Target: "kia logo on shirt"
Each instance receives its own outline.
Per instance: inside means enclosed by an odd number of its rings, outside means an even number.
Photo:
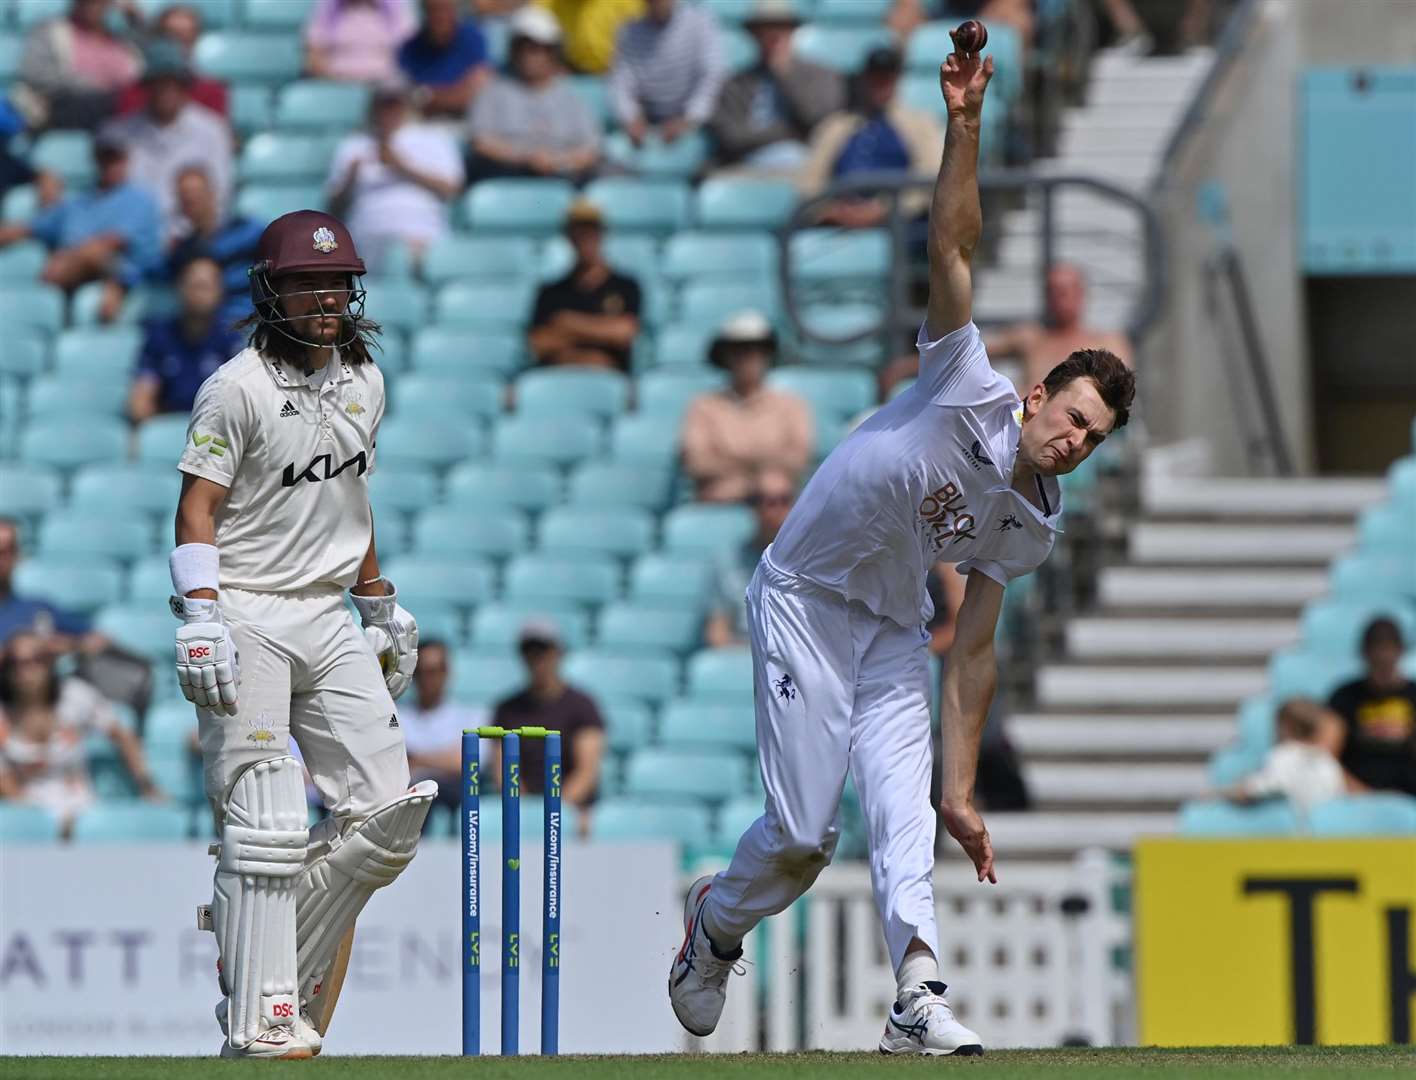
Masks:
[[[355,466],[355,476],[362,476],[367,470],[365,453],[361,451],[353,457],[337,467],[332,467],[332,455],[328,454],[319,455],[301,472],[297,474],[295,463],[286,464],[282,476],[282,487],[292,487],[302,480],[312,483],[332,479],[350,467]]]

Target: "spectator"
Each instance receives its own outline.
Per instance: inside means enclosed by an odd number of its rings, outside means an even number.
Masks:
[[[522,626],[517,647],[528,672],[528,687],[496,705],[492,723],[505,729],[536,725],[562,733],[562,798],[579,809],[579,834],[588,836],[589,820],[588,809],[597,796],[605,741],[605,724],[594,701],[584,693],[566,684],[561,675],[562,645],[558,629],[552,622],[534,619]],[[521,777],[524,793],[541,794],[544,786],[544,745],[536,739],[527,739],[521,745]],[[494,769],[499,773],[499,757]]]
[[[67,198],[39,214],[26,224],[0,225],[0,247],[30,237],[44,242],[52,251],[40,275],[45,282],[69,291],[92,280],[104,282],[99,314],[102,321],[111,321],[119,312],[127,290],[161,265],[158,208],[150,193],[129,180],[131,154],[121,143],[110,136],[100,136],[93,144],[98,186],[93,192]]]
[[[60,679],[45,640],[31,632],[12,636],[0,661],[0,798],[42,807],[58,819],[63,837],[68,838],[75,820],[96,801],[85,758],[85,739],[92,734],[102,734],[112,741],[143,798],[159,802],[164,797],[151,779],[138,738],[120,722],[109,703],[89,684],[74,678]]]
[[[1045,325],[1023,324],[985,336],[985,347],[993,359],[1015,358],[1023,364],[1022,381],[1017,385],[1020,393],[1029,390],[1075,350],[1085,348],[1104,348],[1114,353],[1130,367],[1132,362],[1130,342],[1124,334],[1096,329],[1083,323],[1086,306],[1086,281],[1082,270],[1073,264],[1057,263],[1048,270],[1046,282],[1046,321]]]
[[[178,45],[191,68],[196,44],[203,30],[200,13],[194,8],[183,4],[177,4],[164,9],[154,25],[154,36]],[[224,118],[229,114],[228,89],[224,82],[193,73],[188,90],[192,100]],[[128,85],[119,95],[116,112],[121,115],[139,112],[147,107],[149,91],[145,80]]]
[[[747,587],[764,551],[775,538],[795,501],[796,487],[794,478],[784,471],[768,468],[757,476],[755,488],[747,501],[753,511],[757,526],[754,535],[734,550],[723,553],[716,566],[713,599],[704,628],[704,640],[709,647],[720,648],[747,645],[744,597]]]
[[[857,173],[893,172],[920,175],[937,173],[943,150],[943,136],[936,117],[901,104],[895,97],[904,63],[898,49],[887,46],[872,50],[852,87],[853,106],[827,117],[815,129],[800,186],[807,198],[821,193],[828,185]],[[860,196],[835,200],[821,213],[820,222],[850,228],[874,227],[885,222],[889,205],[880,197]],[[905,196],[900,202],[907,216],[917,216],[928,208],[928,195],[922,192]]]
[[[515,13],[509,21],[509,75],[495,77],[475,100],[468,116],[472,154],[471,174],[478,179],[493,176],[560,176],[575,180],[585,179],[599,160],[600,120],[565,80],[559,54],[561,31],[553,16],[542,8],[528,6]]]
[[[633,278],[615,272],[606,261],[603,252],[604,219],[596,206],[583,198],[570,205],[564,227],[575,254],[575,264],[564,278],[542,286],[536,298],[529,335],[529,348],[539,364],[572,365],[613,368],[628,372],[632,347],[640,328],[641,289]]]
[[[13,188],[37,181],[41,175],[26,159],[12,150],[10,145],[13,138],[26,132],[26,123],[23,116],[8,97],[0,95],[0,198]],[[57,178],[50,174],[49,184],[57,183]]]
[[[17,596],[13,588],[13,579],[20,553],[20,530],[17,521],[0,516],[0,649],[19,633],[32,633],[45,637],[53,651],[66,652],[78,647],[82,638],[91,634],[89,621],[80,615],[65,611],[43,599]]]
[[[27,35],[18,75],[22,111],[26,112],[32,128],[94,128],[113,113],[119,91],[137,78],[142,66],[135,50],[110,28],[111,0],[73,0],[66,16],[38,23]]]
[[[445,643],[436,639],[420,641],[418,663],[414,675],[414,701],[405,697],[397,709],[407,750],[412,784],[429,778],[439,784],[438,803],[456,811],[460,806],[461,784],[461,735],[464,730],[485,725],[488,721],[484,711],[448,701],[446,694],[450,676],[450,653]]]
[[[845,105],[845,83],[837,72],[793,55],[792,36],[800,21],[793,0],[762,0],[743,24],[758,45],[758,59],[752,67],[733,76],[725,84],[710,124],[720,164],[773,173],[793,173],[806,162],[811,132],[826,117]]]
[[[618,35],[624,23],[642,16],[646,8],[645,0],[535,0],[540,6],[548,8],[555,16],[563,31],[565,40],[565,58],[573,70],[583,74],[601,75],[609,71]]]
[[[264,223],[242,216],[223,218],[208,174],[202,166],[192,165],[182,169],[176,180],[176,203],[183,220],[183,237],[174,244],[167,258],[167,275],[175,280],[187,264],[195,258],[202,257],[213,259],[221,269],[225,297],[219,319],[228,323],[238,322],[252,312],[248,270],[254,261],[259,238],[264,229]]]
[[[416,261],[428,245],[449,231],[448,205],[464,187],[462,154],[453,138],[438,126],[410,122],[406,92],[391,86],[377,90],[370,103],[370,132],[349,134],[335,150],[328,183],[332,203],[349,228],[370,271],[377,274],[392,245],[406,244]]]
[[[1404,676],[1400,668],[1404,644],[1400,628],[1393,620],[1384,617],[1373,620],[1364,631],[1361,646],[1367,674],[1336,689],[1330,700],[1330,707],[1341,718],[1343,730],[1340,749],[1340,762],[1360,784],[1370,789],[1399,791],[1416,796],[1416,683]]]
[[[130,146],[133,181],[148,190],[158,202],[162,218],[164,242],[170,242],[180,233],[182,222],[176,199],[176,179],[183,169],[196,164],[207,170],[222,214],[230,203],[233,183],[232,135],[224,118],[192,100],[190,95],[193,73],[182,49],[174,42],[158,40],[150,44],[145,53],[146,65],[142,81],[148,98],[145,110],[113,121],[107,129]]]
[[[392,81],[399,73],[398,54],[400,46],[417,31],[417,26],[410,0],[318,0],[305,25],[305,74],[317,78],[378,84]]]
[[[707,9],[675,0],[647,0],[647,16],[623,26],[618,35],[610,80],[612,108],[623,130],[635,146],[641,146],[651,131],[666,145],[702,126],[711,117],[726,73],[723,49],[716,22]]]
[[[412,100],[426,118],[443,118],[462,122],[473,99],[490,75],[485,38],[473,20],[461,17],[457,0],[422,0],[423,23],[418,32],[403,43],[398,51],[398,63],[406,78],[416,86]]]
[[[1315,702],[1296,698],[1281,703],[1277,717],[1277,742],[1267,753],[1261,767],[1224,794],[1232,801],[1249,803],[1275,797],[1286,798],[1301,817],[1305,817],[1313,806],[1346,793],[1348,786],[1344,771],[1334,754],[1341,743],[1341,721],[1332,711]]]
[[[807,464],[813,445],[813,422],[809,407],[797,396],[765,387],[765,375],[777,356],[776,334],[767,319],[757,311],[744,311],[724,321],[710,349],[710,362],[728,371],[731,381],[726,389],[702,395],[690,402],[681,427],[684,467],[694,482],[698,500],[712,502],[736,502],[747,498],[755,489],[758,476],[766,470],[779,470],[795,481]]]
[[[220,318],[224,292],[220,266],[209,257],[196,257],[185,265],[178,279],[181,312],[174,316],[148,321],[128,404],[130,418],[139,425],[158,413],[190,413],[197,391],[208,376],[243,349],[245,336]]]

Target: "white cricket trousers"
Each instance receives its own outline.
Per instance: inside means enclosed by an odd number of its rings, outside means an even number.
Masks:
[[[220,821],[233,783],[243,770],[256,762],[286,755],[292,733],[313,782],[330,814],[339,819],[359,819],[406,791],[410,777],[403,734],[377,658],[346,607],[342,588],[331,585],[279,593],[224,588],[219,591],[219,606],[237,647],[239,661],[238,714],[232,718],[197,709],[206,793]]]
[[[936,816],[929,800],[932,747],[930,735],[927,636],[921,627],[906,628],[874,614],[864,605],[785,573],[771,564],[769,547],[749,585],[746,597],[753,666],[757,740],[766,801],[764,814],[742,835],[729,868],[717,875],[708,899],[708,922],[726,935],[743,937],[763,918],[781,912],[804,893],[831,859],[839,836],[839,806],[848,770],[853,778],[867,824],[873,892],[894,969],[898,969],[911,940],[917,937],[939,956],[932,886]]]

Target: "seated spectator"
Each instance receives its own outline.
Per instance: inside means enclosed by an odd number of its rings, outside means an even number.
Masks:
[[[148,190],[158,202],[162,218],[162,240],[168,244],[180,234],[182,223],[176,199],[176,179],[183,169],[195,165],[205,168],[223,214],[231,201],[234,174],[232,134],[224,118],[190,98],[193,72],[183,50],[174,42],[158,40],[148,45],[143,81],[147,97],[146,109],[114,121],[105,129],[128,144],[132,160],[132,181]]]
[[[565,79],[559,56],[561,31],[553,16],[540,7],[523,7],[509,19],[509,74],[496,76],[475,100],[468,116],[472,159],[469,174],[475,179],[497,176],[559,176],[579,181],[588,175],[599,160],[601,131],[598,118]]]
[[[999,360],[1014,358],[1022,364],[1021,380],[1016,383],[1022,393],[1043,380],[1051,369],[1077,349],[1104,348],[1114,353],[1129,367],[1132,363],[1131,344],[1124,334],[1114,331],[1105,331],[1083,324],[1086,307],[1086,279],[1081,269],[1073,264],[1057,263],[1046,274],[1046,324],[1023,324],[985,335],[985,345],[990,357]]]
[[[176,203],[183,220],[183,235],[172,247],[167,258],[167,276],[175,280],[188,263],[199,257],[213,259],[221,269],[224,297],[220,320],[229,323],[238,322],[252,312],[248,269],[255,260],[259,238],[264,229],[264,223],[242,216],[223,218],[207,171],[200,166],[186,166],[178,176],[176,184]]]
[[[98,182],[95,191],[65,198],[25,224],[0,225],[0,247],[30,237],[44,242],[52,251],[40,275],[43,281],[69,291],[91,281],[103,281],[104,287],[99,316],[105,322],[117,317],[128,289],[161,266],[158,207],[150,193],[129,180],[131,155],[122,143],[109,136],[100,136],[93,147]]]
[[[904,61],[898,49],[886,46],[871,50],[860,74],[853,80],[851,106],[826,118],[814,129],[809,156],[801,175],[800,188],[806,197],[816,196],[832,183],[859,173],[894,172],[921,176],[937,172],[943,151],[943,134],[936,116],[901,104],[896,96]],[[824,209],[818,219],[824,224],[856,228],[880,226],[887,218],[889,204],[882,198],[864,195],[836,200]],[[928,193],[920,192],[904,196],[900,202],[907,216],[914,217],[927,211]]]
[[[1360,784],[1369,789],[1397,791],[1416,796],[1416,682],[1406,678],[1399,667],[1404,647],[1400,627],[1389,618],[1374,619],[1364,631],[1361,646],[1367,674],[1336,689],[1330,700],[1330,708],[1342,719],[1341,763]]]
[[[792,0],[762,0],[743,24],[758,44],[758,59],[752,67],[731,77],[725,84],[709,126],[715,141],[718,164],[771,173],[793,173],[805,163],[811,133],[824,118],[844,107],[845,83],[837,72],[793,55],[792,36],[801,19]]]
[[[486,40],[474,21],[461,16],[457,0],[422,0],[422,25],[416,34],[406,40],[398,49],[398,63],[406,79],[414,84],[413,102],[425,118],[462,121],[473,99],[490,76]]]
[[[681,439],[684,467],[694,482],[697,500],[711,502],[738,502],[752,495],[760,473],[776,469],[795,482],[807,464],[814,444],[813,420],[809,406],[796,395],[767,388],[764,377],[777,356],[776,334],[768,320],[756,311],[744,311],[724,321],[710,349],[710,361],[730,373],[729,387],[699,396],[690,403],[682,422]]]
[[[597,797],[605,740],[605,724],[593,698],[564,682],[560,669],[563,653],[560,633],[552,621],[530,620],[520,630],[518,648],[528,673],[528,687],[496,705],[492,724],[507,729],[534,725],[562,733],[562,799],[578,808],[580,835],[589,835],[589,808]],[[542,794],[544,785],[544,744],[538,739],[525,739],[521,746],[521,777],[523,793]],[[500,775],[498,755],[492,775]]]
[[[417,24],[410,0],[318,0],[305,25],[305,75],[315,78],[380,84],[392,81],[399,73],[398,48],[417,31]]]
[[[127,410],[137,425],[160,413],[190,413],[198,389],[209,375],[244,348],[245,336],[220,318],[224,295],[220,266],[208,257],[197,257],[185,265],[178,279],[180,310],[177,316],[148,320]]]
[[[27,35],[18,75],[20,103],[33,128],[93,128],[113,114],[119,91],[137,78],[142,66],[136,50],[110,28],[110,16],[116,6],[111,0],[73,0],[66,16],[38,23]]]
[[[377,274],[392,245],[406,245],[416,261],[428,245],[449,231],[449,204],[462,191],[464,179],[462,154],[453,138],[439,126],[410,122],[406,92],[393,86],[378,89],[370,102],[370,132],[347,135],[334,152],[327,186],[335,211],[344,218],[370,271]]]
[[[1017,32],[1025,46],[1033,39],[1034,15],[1031,0],[896,0],[886,22],[902,41],[907,39],[919,25],[932,20],[949,20],[955,23],[970,18],[978,19],[987,26],[996,23],[1006,24]],[[1103,4],[1111,4],[1115,0],[1102,0]]]
[[[19,633],[31,633],[44,637],[53,652],[67,652],[79,647],[84,638],[90,635],[102,642],[101,635],[91,635],[91,625],[88,619],[76,613],[67,612],[42,598],[16,596],[13,587],[13,579],[20,555],[20,530],[18,522],[0,516],[0,649]]]
[[[609,71],[613,57],[617,38],[623,23],[643,16],[646,5],[645,0],[533,0],[554,14],[563,31],[565,40],[564,55],[571,68],[578,73],[600,75]]]
[[[538,363],[545,365],[575,365],[629,370],[632,347],[640,329],[641,290],[634,278],[614,272],[603,255],[604,219],[596,206],[583,198],[572,204],[567,213],[565,231],[575,253],[575,264],[564,278],[542,286],[536,297],[528,339],[529,348]]]
[[[727,71],[716,20],[706,9],[678,0],[648,0],[646,16],[620,28],[609,82],[612,108],[622,128],[635,146],[641,145],[652,130],[666,144],[704,125],[712,114]]]
[[[76,678],[60,678],[45,640],[35,634],[23,633],[11,637],[0,660],[0,799],[42,807],[58,819],[63,837],[68,838],[75,820],[96,801],[85,757],[85,739],[92,734],[103,734],[112,741],[143,798],[159,802],[164,796],[151,779],[138,737],[121,723],[111,706],[92,686]]]
[[[193,67],[193,56],[196,44],[203,31],[201,16],[197,9],[183,4],[177,4],[163,10],[153,26],[154,37],[174,43],[180,48],[189,66]],[[229,115],[228,88],[224,82],[194,73],[189,84],[189,92],[192,100],[224,118]],[[147,108],[148,90],[146,81],[139,81],[128,86],[119,94],[116,112],[124,116]]]
[[[461,737],[464,730],[485,725],[489,722],[484,710],[458,704],[446,698],[450,677],[450,653],[445,643],[436,639],[420,641],[418,663],[413,677],[414,693],[399,701],[397,712],[405,741],[412,783],[430,779],[439,784],[438,803],[455,810],[460,808],[461,786]]]
[[[1268,752],[1261,767],[1224,794],[1233,802],[1250,803],[1276,797],[1285,798],[1302,817],[1315,805],[1346,793],[1349,785],[1335,754],[1341,743],[1341,721],[1332,711],[1315,702],[1294,698],[1282,703],[1278,711],[1276,726],[1276,743]]]
[[[735,550],[724,553],[715,566],[713,599],[704,627],[704,640],[709,647],[720,648],[749,644],[744,599],[747,587],[766,548],[776,537],[795,501],[796,487],[794,477],[780,470],[768,468],[757,476],[754,490],[747,500],[754,514],[757,526],[753,535]]]

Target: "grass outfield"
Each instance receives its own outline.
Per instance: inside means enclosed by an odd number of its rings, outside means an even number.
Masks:
[[[885,1058],[877,1054],[835,1053],[606,1057],[572,1056],[550,1059],[528,1056],[510,1062],[496,1058],[328,1057],[301,1063],[251,1063],[202,1058],[0,1058],[0,1080],[194,1080],[233,1070],[281,1068],[283,1076],[318,1074],[342,1080],[371,1080],[388,1077],[398,1080],[492,1080],[551,1077],[581,1080],[658,1080],[732,1078],[855,1080],[928,1070],[965,1070],[971,1076],[995,1078],[1098,1077],[1115,1080],[1132,1076],[1152,1080],[1201,1076],[1208,1078],[1371,1076],[1411,1075],[1416,1069],[1416,1047],[1211,1048],[1195,1049],[1066,1049],[994,1051],[979,1059]]]

